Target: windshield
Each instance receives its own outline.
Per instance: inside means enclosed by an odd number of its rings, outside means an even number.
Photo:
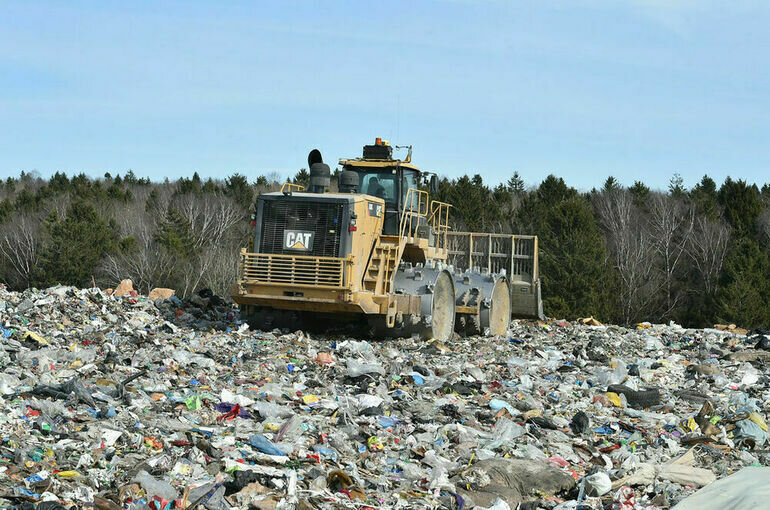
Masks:
[[[360,191],[366,194],[384,199],[387,203],[396,204],[398,190],[397,175],[390,171],[370,172],[354,169],[359,173],[360,185]]]

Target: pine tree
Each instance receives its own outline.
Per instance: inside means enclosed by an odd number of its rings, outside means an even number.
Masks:
[[[575,189],[567,186],[563,179],[549,175],[534,192],[525,197],[517,213],[517,223],[523,227],[522,231],[538,235],[540,252],[540,272],[545,313],[550,316],[572,318],[591,315],[605,320],[614,314],[611,294],[616,286],[616,275],[607,260],[604,244],[590,203],[586,197],[579,195]]]
[[[51,213],[43,223],[45,242],[41,255],[39,267],[32,278],[37,286],[49,286],[57,283],[71,285],[90,286],[98,262],[106,255],[116,248],[117,235],[114,227],[103,220],[92,206],[82,201],[76,201],[70,206],[64,219],[59,218],[55,212]]]
[[[705,174],[700,182],[692,189],[690,194],[699,211],[713,219],[718,216],[718,204],[717,187],[715,181]]]
[[[686,195],[686,191],[683,179],[679,173],[675,173],[672,177],[669,182],[669,192],[673,197],[678,198],[682,198]]]
[[[650,193],[650,188],[640,181],[638,179],[629,189],[634,201],[635,205],[639,206],[643,204],[648,200]]]
[[[760,194],[756,185],[748,185],[745,181],[741,180],[733,181],[729,176],[723,184],[718,193],[718,200],[724,209],[726,219],[735,230],[738,235],[750,235],[754,233],[756,220],[762,211],[763,207],[760,198]]]
[[[718,313],[720,321],[728,323],[735,323],[747,328],[760,327],[770,327],[770,286],[767,279],[770,274],[770,263],[767,252],[762,250],[757,242],[745,237],[738,241],[726,260],[718,298],[719,309]]]
[[[621,190],[622,188],[617,180],[613,176],[609,176],[605,181],[601,191],[606,192],[615,192]]]
[[[299,184],[308,187],[310,180],[310,176],[308,172],[305,168],[301,168],[295,175],[293,181],[295,184]]]
[[[249,207],[253,199],[254,190],[248,182],[247,178],[239,173],[235,173],[225,181],[225,194],[233,197],[238,204],[245,209]]]
[[[508,179],[507,184],[507,191],[514,194],[522,194],[525,190],[525,184],[523,180],[517,171],[515,171],[512,177]]]
[[[548,207],[542,231],[537,231],[541,253],[541,277],[545,313],[550,316],[570,318],[592,316],[606,320],[611,314],[610,293],[614,287],[614,274],[608,263],[603,241],[598,229],[590,203],[583,197],[573,197]]]

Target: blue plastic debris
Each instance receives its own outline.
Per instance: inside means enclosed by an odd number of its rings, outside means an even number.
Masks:
[[[490,409],[497,411],[504,408],[508,410],[507,411],[513,415],[517,413],[509,403],[502,400],[496,399],[492,399],[489,403]]]
[[[285,456],[285,454],[279,449],[268,439],[264,435],[260,434],[250,436],[249,440],[250,444],[261,452],[268,455],[279,456]]]
[[[381,427],[386,428],[395,426],[400,420],[397,419],[397,418],[385,416],[380,416],[378,419],[378,423]]]
[[[324,458],[328,458],[333,461],[337,461],[337,455],[335,451],[330,448],[323,446],[319,445],[315,445],[313,448],[314,451],[321,454]]]

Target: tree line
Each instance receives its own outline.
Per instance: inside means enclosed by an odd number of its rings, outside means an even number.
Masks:
[[[451,203],[452,229],[484,232],[537,234],[540,241],[540,273],[546,315],[569,318],[591,315],[603,321],[625,324],[674,321],[687,326],[709,326],[715,323],[734,323],[749,327],[770,327],[770,185],[758,186],[729,178],[719,185],[707,175],[689,190],[676,174],[665,191],[652,190],[639,181],[626,188],[609,176],[601,188],[583,192],[567,185],[563,179],[550,174],[536,186],[527,187],[516,172],[507,182],[491,186],[479,174],[440,181],[437,199]],[[0,280],[13,290],[62,284],[109,287],[128,277],[145,293],[154,287],[171,287],[184,297],[204,287],[226,297],[235,279],[238,255],[252,231],[249,222],[257,195],[279,189],[283,179],[276,173],[251,179],[237,173],[225,179],[201,179],[198,174],[173,181],[153,182],[130,173],[91,178],[81,174],[70,177],[58,172],[48,179],[24,172],[0,182]],[[290,180],[306,184],[310,176],[303,168]]]

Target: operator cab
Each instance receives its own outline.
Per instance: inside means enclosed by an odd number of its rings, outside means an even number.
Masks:
[[[375,197],[382,198],[385,202],[385,213],[383,233],[387,235],[397,235],[399,231],[399,220],[403,211],[409,208],[409,204],[405,204],[408,190],[412,188],[418,189],[421,182],[421,176],[428,176],[411,163],[411,146],[406,159],[402,161],[393,159],[393,147],[389,145],[387,141],[377,138],[374,145],[365,145],[363,149],[363,157],[354,159],[340,159],[343,171],[340,175],[341,180],[346,172],[355,172],[358,176],[358,187],[357,192]],[[437,186],[436,176],[432,175],[430,182],[433,189]],[[411,207],[417,209],[416,196]],[[341,183],[340,189],[344,188]]]

